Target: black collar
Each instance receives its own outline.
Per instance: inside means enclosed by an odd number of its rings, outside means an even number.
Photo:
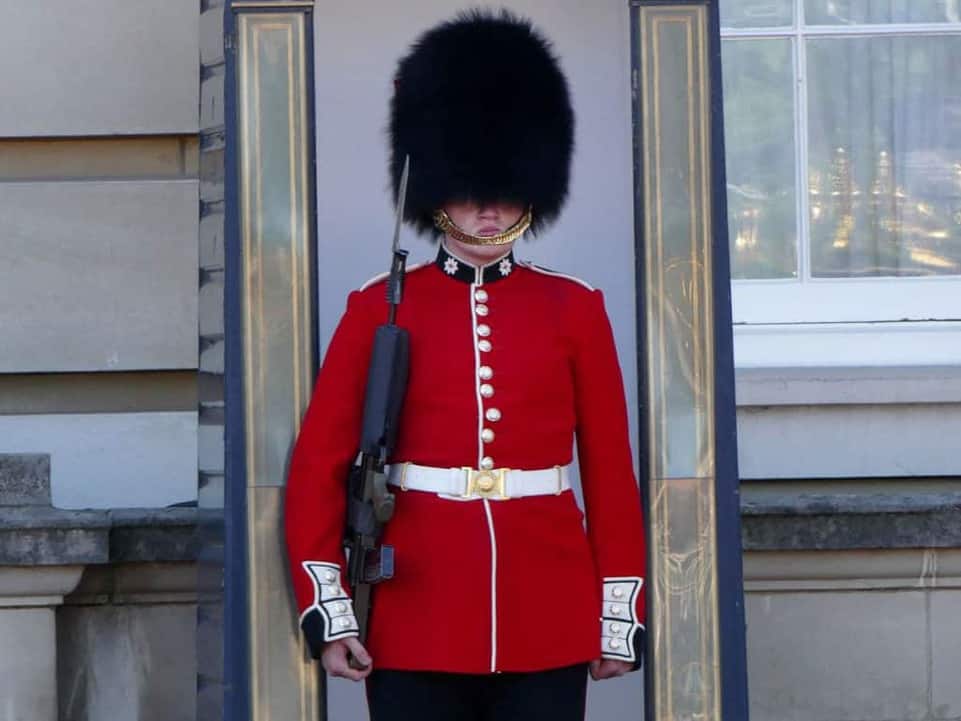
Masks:
[[[509,276],[515,268],[514,256],[512,251],[503,257],[483,266],[475,266],[450,253],[443,242],[441,242],[435,263],[440,270],[450,277],[468,283],[485,284],[501,280]]]

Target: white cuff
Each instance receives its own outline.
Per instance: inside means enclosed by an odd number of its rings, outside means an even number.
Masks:
[[[323,623],[322,636],[319,640],[323,642],[359,635],[359,627],[353,609],[352,602],[343,587],[341,570],[339,564],[315,561],[304,561],[301,566],[311,579],[314,590],[314,602],[301,613],[300,621],[302,626],[305,618],[313,611],[318,610]]]
[[[634,643],[639,631],[643,633],[644,627],[639,621],[636,610],[636,602],[643,587],[644,580],[639,577],[605,577],[603,585],[603,605],[601,619],[601,654],[603,658],[621,660],[636,664],[639,659]]]

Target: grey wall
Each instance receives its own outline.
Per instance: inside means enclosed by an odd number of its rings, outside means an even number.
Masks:
[[[155,506],[197,498],[198,251],[199,5],[197,1],[48,0],[38,3],[11,1],[0,3],[0,245],[0,387],[8,390],[0,407],[0,452],[51,454],[53,503],[70,507]]]
[[[197,182],[192,180],[135,181],[7,182],[0,197],[0,283],[6,300],[0,307],[0,327],[4,327],[4,351],[0,356],[0,372],[31,372],[195,368],[197,363]]]
[[[389,20],[372,19],[370,8],[342,0],[320,4],[316,10],[315,69],[317,126],[320,329],[322,348],[344,308],[346,294],[388,266],[392,221],[384,130],[395,62],[421,30],[465,7],[503,3],[452,3],[441,0],[420,0],[404,4],[403,12],[389,12]],[[531,16],[553,41],[569,79],[577,113],[576,147],[570,201],[558,225],[534,241],[520,240],[514,252],[520,258],[581,277],[605,292],[626,382],[632,427],[636,430],[635,334],[629,31],[628,4],[620,0],[543,2],[525,0],[509,3],[512,9]],[[636,674],[591,686],[590,719],[640,718],[642,676]],[[347,683],[331,683],[330,721],[347,721],[357,718],[362,701],[360,688]],[[436,248],[406,232],[402,243],[411,250],[412,260],[432,259]]]
[[[196,0],[165,0],[161,2],[129,2],[125,0],[45,0],[41,2],[3,2],[3,22],[0,26],[0,98],[0,137],[68,136],[197,132],[197,67],[197,30],[199,14]]]

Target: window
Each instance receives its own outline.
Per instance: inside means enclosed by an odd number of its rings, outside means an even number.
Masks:
[[[906,332],[950,333],[957,345],[961,314],[961,3],[957,0],[720,0],[730,243],[735,323],[743,325],[739,340],[761,337],[762,325],[788,342],[794,330],[810,341],[811,325],[875,324],[873,332],[886,333],[891,343],[903,344]],[[893,347],[857,361],[847,352],[848,360],[862,364],[943,362],[936,348],[948,339],[944,336],[921,352]],[[773,359],[739,354],[742,365],[784,364]],[[844,341],[836,326],[821,337]]]

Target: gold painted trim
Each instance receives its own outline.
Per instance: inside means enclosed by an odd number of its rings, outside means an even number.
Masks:
[[[318,717],[322,701],[317,666],[307,660],[304,644],[294,622],[286,633],[290,610],[289,590],[282,579],[282,486],[272,482],[280,479],[276,444],[265,445],[267,400],[271,400],[284,426],[288,422],[294,442],[312,386],[313,335],[310,292],[312,257],[310,252],[311,206],[308,159],[309,143],[306,20],[304,12],[238,13],[238,104],[241,169],[244,328],[243,332],[247,467],[247,546],[251,659],[249,695],[253,720],[281,717],[305,721]],[[266,314],[278,311],[291,325],[280,339],[285,348],[274,367],[269,367],[268,349],[277,352]],[[286,93],[286,119],[278,112],[272,119],[265,117],[264,81],[281,97]],[[278,211],[289,214],[284,236],[264,235],[277,231],[268,220]],[[269,267],[271,259],[286,253],[291,255],[284,266]],[[283,8],[282,3],[244,3],[249,7]],[[268,209],[270,187],[281,195]],[[269,53],[269,66],[262,64],[261,52]],[[267,385],[279,373],[284,382]],[[274,145],[264,147],[268,130]],[[270,185],[287,181],[287,189]],[[285,295],[267,295],[270,290],[279,290]],[[266,179],[267,170],[277,174]]]
[[[653,461],[650,480],[653,580],[653,614],[655,719],[666,721],[690,713],[716,721],[720,719],[719,645],[716,564],[716,518],[714,464],[714,384],[711,232],[709,75],[707,71],[706,6],[638,7],[638,28],[641,64],[641,163],[644,182],[648,338],[645,348],[651,361],[648,398],[649,456]],[[687,185],[689,228],[687,257],[666,250],[664,223],[662,126],[687,121]],[[687,117],[663,119],[661,77],[662,29],[669,24],[683,25],[686,48],[676,50],[684,53]],[[670,466],[672,430],[669,426],[669,358],[672,372],[679,372],[690,391],[694,424],[691,448],[681,447],[681,452],[693,454],[693,476],[675,477]],[[698,658],[673,658],[673,639],[686,621],[673,618],[674,605],[685,602],[703,622],[697,633]],[[682,297],[667,296],[667,272],[682,269],[685,264],[690,267]],[[677,368],[667,343],[672,330],[677,339],[692,343]],[[671,538],[677,533],[682,533],[681,544]]]

